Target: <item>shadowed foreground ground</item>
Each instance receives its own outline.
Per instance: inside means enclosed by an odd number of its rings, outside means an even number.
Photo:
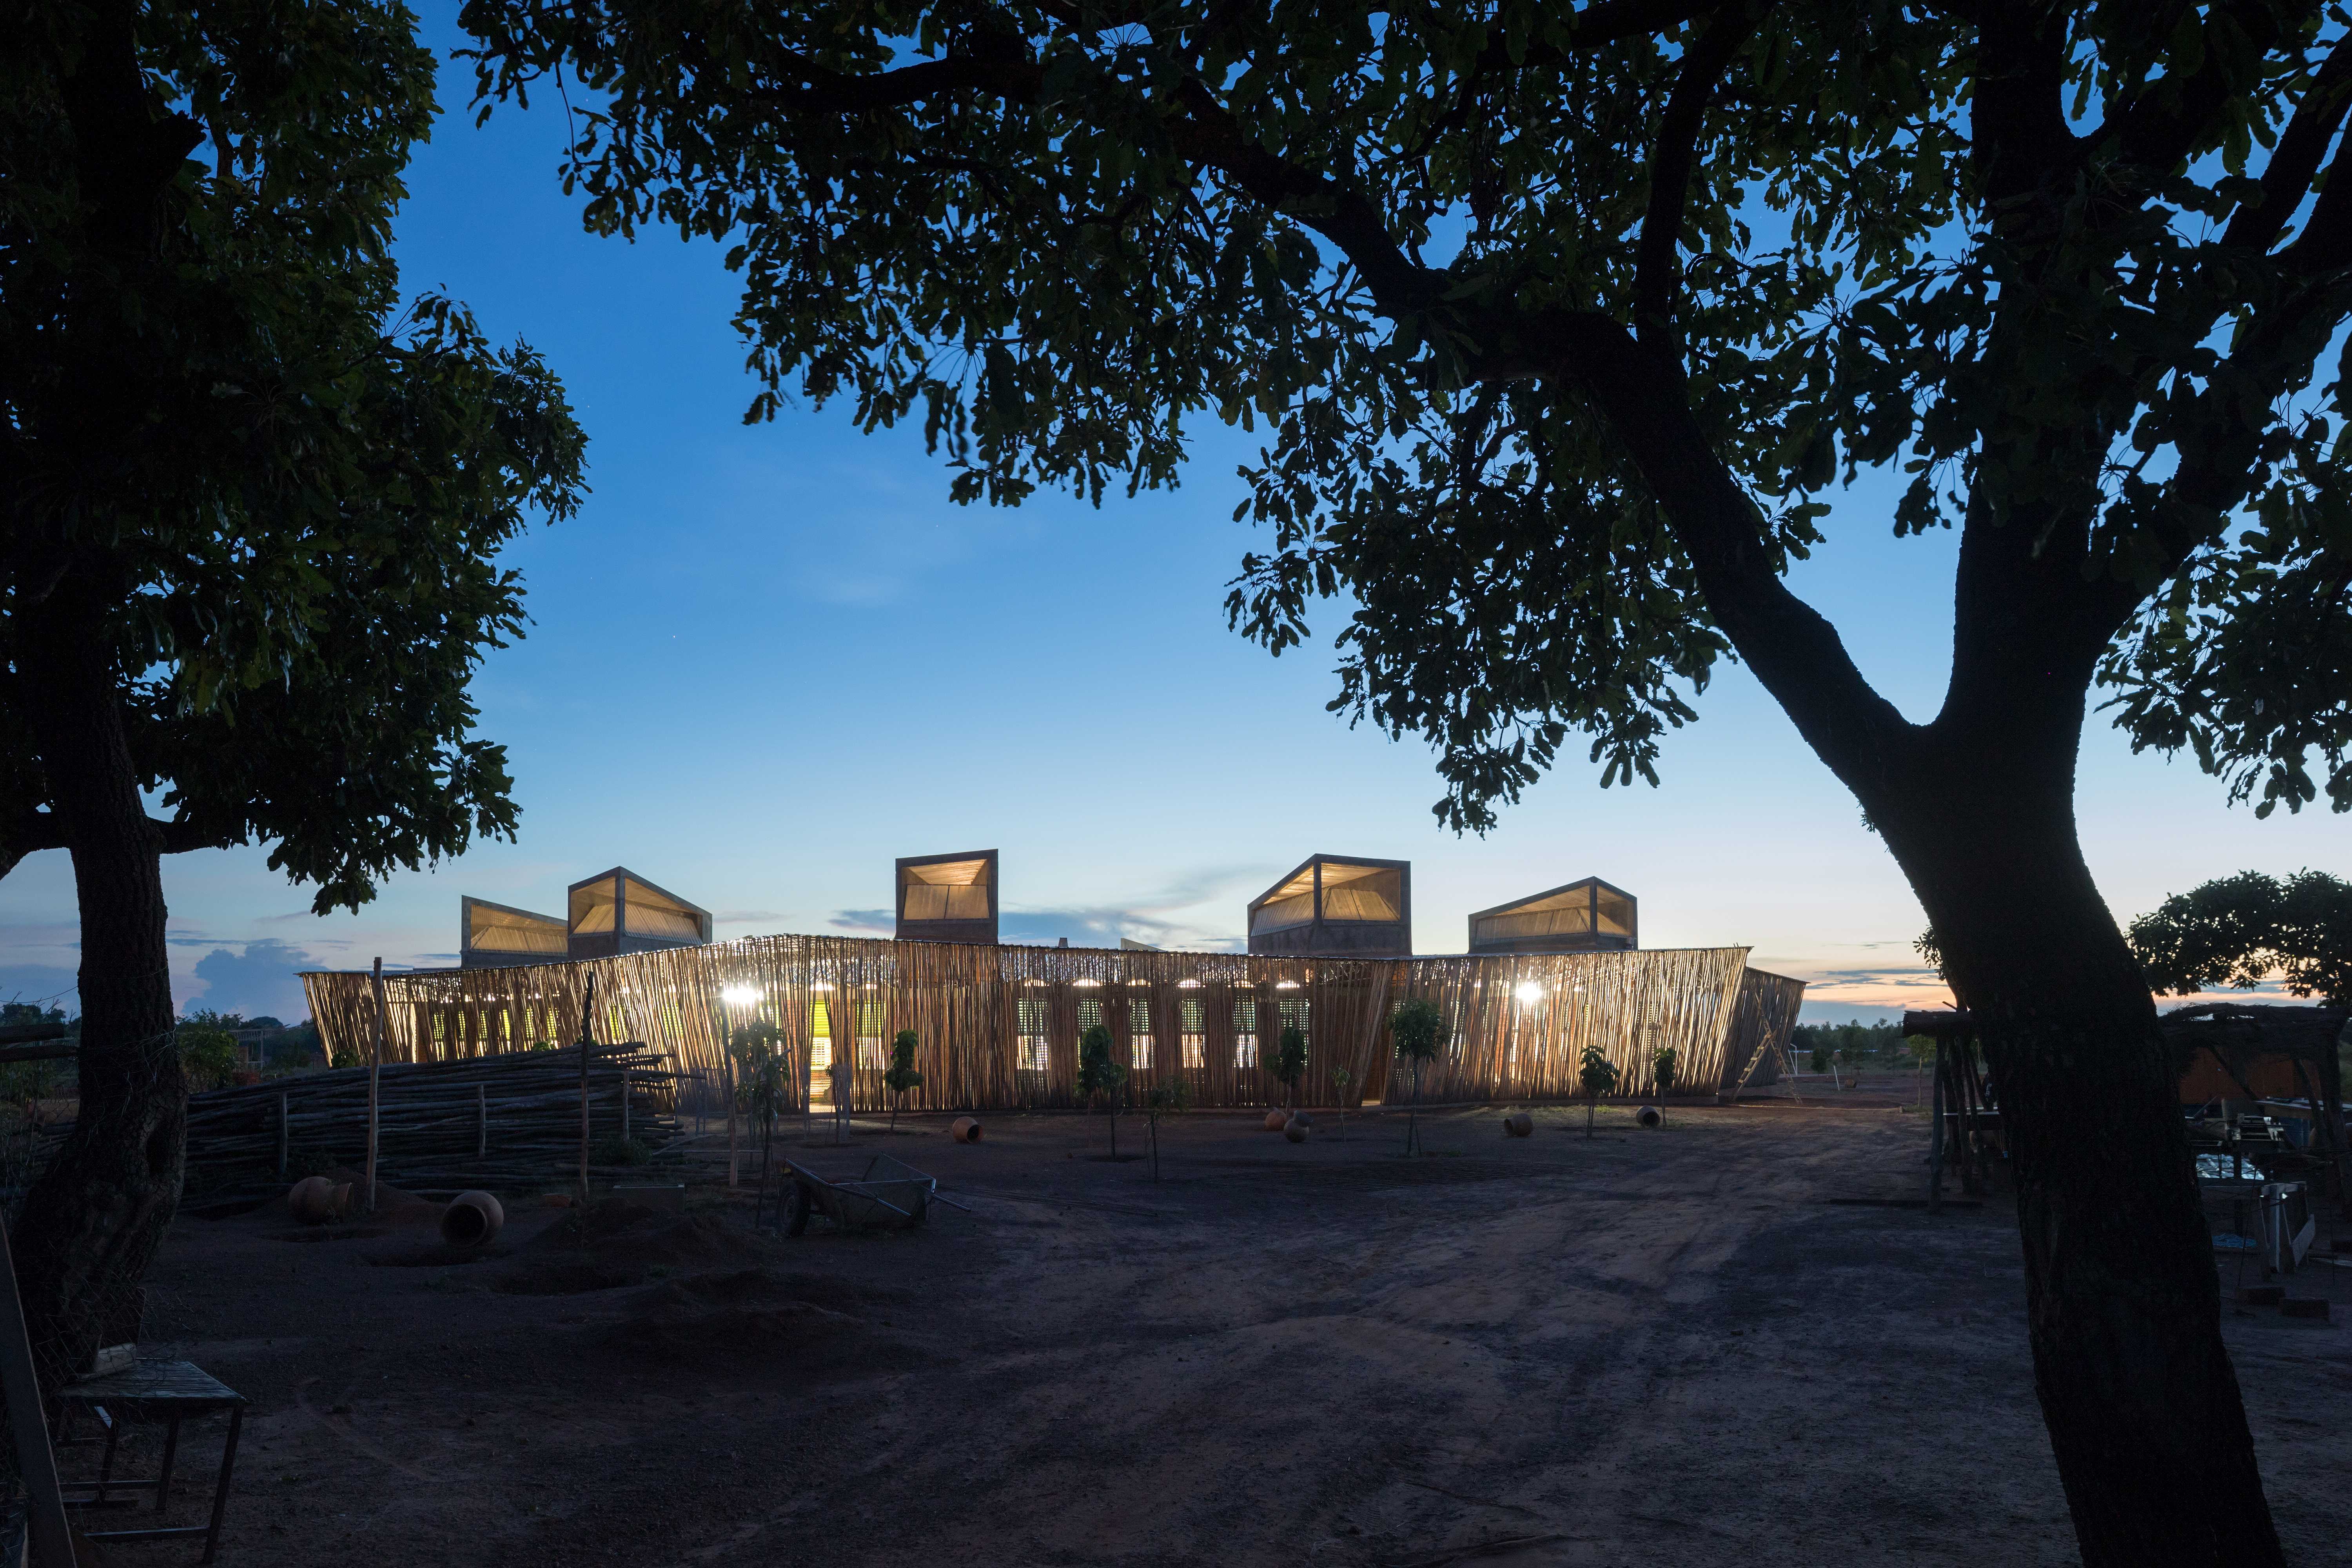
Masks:
[[[257,1400],[222,1556],[242,1564],[1432,1564],[1482,1545],[1477,1563],[2069,1563],[2076,1560],[2032,1394],[2013,1227],[2004,1200],[1939,1215],[1825,1202],[1919,1191],[1923,1119],[1885,1109],[1678,1111],[1664,1132],[1640,1133],[1616,1110],[1587,1142],[1580,1110],[1540,1110],[1534,1139],[1504,1141],[1495,1111],[1425,1115],[1432,1160],[1400,1161],[1401,1118],[1359,1119],[1296,1147],[1234,1115],[1191,1115],[1163,1132],[1164,1183],[1142,1162],[1104,1163],[1100,1119],[997,1117],[981,1147],[950,1144],[940,1119],[856,1142],[930,1170],[973,1209],[914,1234],[766,1240],[748,1235],[749,1205],[601,1235],[541,1235],[562,1215],[520,1210],[491,1258],[441,1262],[426,1215],[365,1234],[294,1243],[282,1212],[178,1222],[152,1293],[149,1354],[185,1353]],[[2233,1315],[2228,1330],[2290,1559],[2310,1564],[2352,1558],[2352,1272],[2299,1285],[2339,1302],[2333,1325]],[[191,1434],[182,1514],[192,1513],[216,1438]],[[1122,1121],[1122,1151],[1141,1146],[1140,1118]]]

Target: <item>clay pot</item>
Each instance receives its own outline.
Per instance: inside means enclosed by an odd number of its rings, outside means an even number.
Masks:
[[[462,1193],[451,1201],[441,1218],[440,1228],[444,1240],[456,1247],[477,1247],[486,1245],[498,1235],[504,1222],[503,1207],[497,1196],[480,1190]]]
[[[1643,1106],[1636,1111],[1634,1120],[1639,1126],[1647,1129],[1655,1129],[1662,1126],[1662,1113],[1657,1108],[1650,1106]]]
[[[348,1206],[350,1184],[332,1184],[326,1177],[314,1175],[299,1181],[289,1191],[287,1199],[290,1213],[298,1222],[308,1225],[321,1225],[341,1217]]]
[[[1303,1121],[1293,1118],[1285,1128],[1285,1135],[1287,1141],[1293,1143],[1303,1143],[1307,1140],[1309,1128]]]
[[[1503,1121],[1503,1128],[1508,1137],[1524,1138],[1531,1136],[1533,1130],[1532,1117],[1529,1113],[1523,1111],[1507,1115]]]
[[[1280,1110],[1267,1111],[1264,1121],[1264,1130],[1270,1131],[1285,1131],[1290,1119],[1288,1111]]]
[[[982,1140],[982,1125],[973,1117],[966,1116],[957,1119],[951,1125],[950,1131],[954,1141],[964,1143],[977,1143]]]

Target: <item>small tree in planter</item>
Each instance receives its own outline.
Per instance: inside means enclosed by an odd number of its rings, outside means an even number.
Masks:
[[[1423,1064],[1436,1058],[1451,1035],[1443,1013],[1434,1002],[1415,998],[1402,1003],[1392,1016],[1392,1036],[1397,1055],[1412,1062],[1412,1080],[1405,1153],[1408,1157],[1422,1151],[1417,1130],[1417,1103]]]
[[[1352,1071],[1344,1066],[1331,1069],[1330,1077],[1337,1094],[1339,1127],[1339,1142],[1346,1142],[1345,1118],[1348,1094],[1353,1080]]]
[[[1670,1047],[1660,1047],[1652,1053],[1652,1063],[1656,1094],[1662,1101],[1672,1094],[1675,1087],[1677,1055],[1676,1048]]]
[[[923,1083],[923,1075],[914,1068],[914,1059],[919,1042],[918,1033],[911,1029],[898,1031],[894,1040],[891,1064],[883,1076],[883,1081],[894,1095],[889,1129],[894,1134],[896,1117],[908,1092]]]
[[[1579,1079],[1588,1100],[1587,1137],[1592,1138],[1594,1115],[1599,1096],[1615,1090],[1619,1079],[1619,1070],[1596,1046],[1587,1045],[1582,1051],[1580,1064]]]
[[[1080,1037],[1078,1092],[1090,1100],[1097,1094],[1107,1097],[1110,1129],[1110,1152],[1114,1161],[1118,1154],[1116,1138],[1118,1089],[1128,1072],[1124,1065],[1112,1060],[1113,1037],[1108,1027],[1099,1024],[1088,1027]]]
[[[1147,1111],[1154,1181],[1160,1181],[1160,1168],[1157,1141],[1157,1122],[1160,1114],[1184,1111],[1189,1109],[1192,1100],[1192,1087],[1189,1080],[1179,1077],[1165,1084],[1156,1086],[1145,1092],[1144,1100]]]
[[[1285,1086],[1286,1108],[1295,1110],[1297,1107],[1297,1087],[1306,1069],[1307,1054],[1307,1041],[1304,1030],[1296,1026],[1287,1026],[1281,1030],[1276,1058],[1270,1069],[1274,1077]]]

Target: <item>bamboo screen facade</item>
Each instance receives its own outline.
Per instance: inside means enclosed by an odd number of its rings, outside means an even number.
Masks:
[[[593,975],[598,1041],[642,1040],[687,1074],[722,1072],[722,1044],[732,1028],[763,1020],[782,1032],[798,1110],[830,1101],[827,1064],[846,1062],[840,1089],[854,1110],[888,1106],[882,1076],[896,1033],[915,1030],[923,1084],[906,1100],[908,1110],[1003,1110],[1075,1106],[1078,1035],[1097,1022],[1108,1026],[1130,1071],[1129,1096],[1181,1074],[1202,1108],[1252,1108],[1283,1101],[1284,1087],[1265,1070],[1284,1026],[1300,1026],[1310,1044],[1299,1103],[1340,1104],[1331,1069],[1351,1070],[1347,1104],[1403,1100],[1411,1087],[1401,1070],[1391,1083],[1391,1015],[1408,997],[1435,999],[1454,1026],[1450,1045],[1421,1075],[1422,1102],[1572,1099],[1582,1048],[1595,1043],[1619,1066],[1623,1094],[1648,1093],[1654,1049],[1674,1047],[1678,1084],[1707,1092],[1739,1071],[1761,1030],[1788,1031],[1801,983],[1748,970],[1743,948],[1569,954],[1362,959],[960,944],[785,935],[526,967],[387,974],[387,1060],[438,1060],[576,1039],[590,977]],[[367,1059],[376,1018],[367,973],[310,973],[302,977],[327,1049]]]

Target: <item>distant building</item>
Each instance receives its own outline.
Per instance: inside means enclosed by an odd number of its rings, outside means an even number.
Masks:
[[[1470,915],[1468,950],[1472,954],[1562,953],[1634,950],[1638,948],[1637,901],[1633,895],[1595,878],[1589,878]]]
[[[572,959],[600,958],[709,942],[712,937],[711,914],[622,868],[617,867],[572,885],[568,890],[567,955]]]
[[[460,967],[468,968],[498,967],[560,961],[569,956],[567,926],[565,920],[470,897],[461,898]]]
[[[998,850],[985,850],[900,858],[896,862],[896,936],[898,940],[994,944],[999,941]]]
[[[1315,855],[1249,904],[1247,911],[1247,950],[1251,954],[1399,956],[1412,952],[1410,861]]]

